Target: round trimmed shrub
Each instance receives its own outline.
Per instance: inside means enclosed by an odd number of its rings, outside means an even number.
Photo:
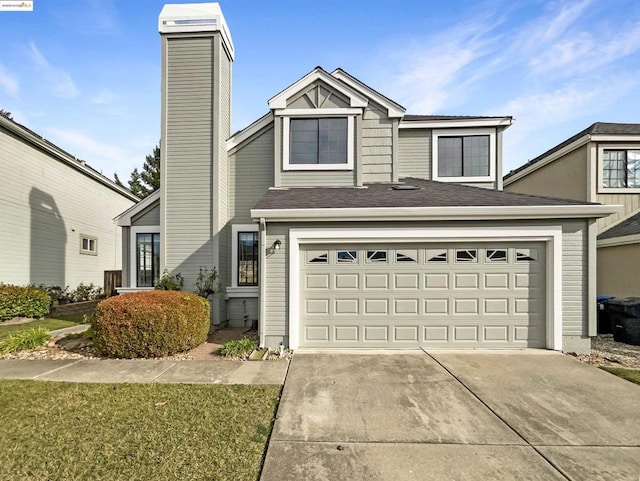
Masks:
[[[176,291],[147,291],[121,295],[109,298],[100,302],[96,308],[93,322],[94,336],[94,346],[103,354],[110,357],[124,358],[157,357],[170,355],[188,350],[204,343],[207,337],[210,321],[210,307],[206,300],[193,294]]]

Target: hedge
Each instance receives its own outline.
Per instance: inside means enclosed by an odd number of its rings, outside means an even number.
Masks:
[[[109,298],[100,302],[95,311],[93,323],[94,335],[94,346],[104,355],[117,358],[162,357],[191,349],[205,342],[208,334],[210,321],[210,307],[207,301],[193,294],[177,291],[147,291],[127,294]]]
[[[40,318],[45,316],[50,312],[51,302],[51,298],[44,290],[34,287],[25,287],[10,285],[0,284],[0,319],[10,319],[14,317],[25,317]]]

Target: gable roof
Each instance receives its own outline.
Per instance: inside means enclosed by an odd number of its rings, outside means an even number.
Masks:
[[[406,109],[397,103],[370,87],[340,68],[336,68],[331,74],[333,77],[337,78],[367,97],[371,98],[383,107],[387,109],[387,113],[389,117],[394,118],[403,117]]]
[[[67,166],[87,176],[102,185],[120,194],[130,200],[135,201],[140,200],[131,191],[124,187],[119,185],[93,168],[84,161],[77,158],[33,131],[11,119],[0,115],[0,128],[9,131],[34,147],[43,151]]]
[[[401,120],[399,127],[402,129],[425,128],[431,129],[434,128],[449,128],[472,127],[501,127],[508,128],[513,122],[513,116],[485,116],[451,115],[421,115],[407,114]]]
[[[548,157],[557,152],[576,143],[575,148],[591,140],[595,140],[592,136],[607,135],[621,136],[626,135],[640,135],[640,124],[634,123],[618,123],[596,122],[564,141],[524,164],[508,173],[504,177],[505,181],[524,170],[532,168],[536,164],[538,164]]]
[[[344,187],[270,189],[250,213],[254,219],[262,217],[272,220],[308,220],[321,219],[351,220],[366,219],[375,220],[387,216],[391,220],[400,220],[404,218],[468,218],[509,218],[598,217],[619,211],[619,206],[609,206],[570,200],[519,194],[471,186],[412,178],[405,178],[398,184],[366,184],[364,188]],[[415,186],[416,190],[406,190],[407,185]],[[393,185],[404,185],[405,189],[399,189]]]
[[[639,212],[616,224],[607,230],[598,235],[598,240],[611,239],[613,238],[631,236],[640,234],[640,210]]]
[[[322,81],[348,98],[351,107],[365,107],[368,102],[365,96],[353,88],[329,74],[322,67],[318,66],[300,79],[283,90],[270,99],[268,103],[270,109],[285,109],[287,100],[292,96],[318,80]]]
[[[114,220],[119,226],[126,227],[131,226],[133,217],[153,206],[153,204],[159,201],[161,191],[158,189],[137,203],[114,218]]]

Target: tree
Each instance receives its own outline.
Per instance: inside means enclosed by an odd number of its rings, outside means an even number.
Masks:
[[[136,167],[131,174],[131,178],[128,182],[131,192],[135,195],[142,199],[146,197],[158,189],[160,185],[160,147],[158,145],[154,147],[152,155],[147,155],[141,171],[139,171]]]
[[[114,171],[114,182],[119,186],[124,187],[123,183],[120,180],[118,175]]]
[[[9,112],[3,109],[0,109],[0,116],[2,116],[10,120],[12,120],[12,116],[11,112]]]

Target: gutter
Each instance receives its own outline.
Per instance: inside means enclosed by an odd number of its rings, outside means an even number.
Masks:
[[[529,206],[477,206],[433,207],[399,207],[365,208],[275,209],[251,209],[252,220],[257,221],[263,219],[270,222],[294,222],[353,221],[416,221],[420,220],[431,221],[474,220],[518,220],[574,218],[599,218],[618,213],[624,208],[620,205],[595,205]]]

